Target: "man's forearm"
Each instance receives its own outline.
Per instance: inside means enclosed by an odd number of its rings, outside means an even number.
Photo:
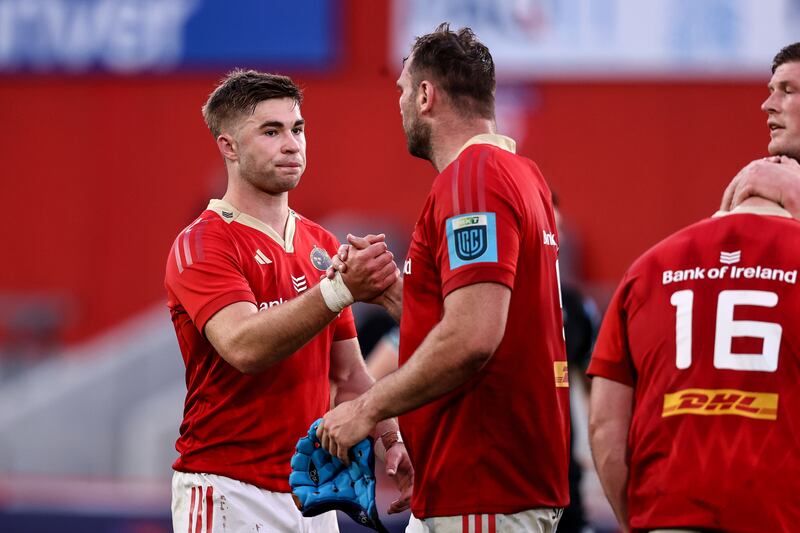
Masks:
[[[321,295],[319,287],[315,286],[301,296],[279,305],[256,312],[243,319],[230,340],[228,351],[243,354],[246,361],[245,371],[249,373],[261,371],[293,354],[308,342],[338,316],[327,307]]]
[[[356,339],[337,341],[332,345],[331,360],[331,379],[336,386],[335,405],[355,399],[369,389],[376,382],[367,370]],[[390,418],[376,423],[371,435],[376,442],[376,450],[380,459],[383,460],[385,451],[399,438],[398,425],[396,418]]]
[[[478,372],[492,354],[475,354],[464,348],[468,345],[457,333],[448,330],[446,325],[439,323],[432,331],[407,363],[375,384],[362,398],[365,406],[372,414],[375,420],[382,420],[402,414],[428,403],[463,384]]]
[[[626,531],[628,527],[627,492],[627,484],[629,469],[626,460],[626,446],[624,438],[620,438],[621,432],[617,430],[606,431],[599,430],[591,436],[592,453],[598,476],[605,493],[621,527]]]
[[[589,424],[592,455],[601,484],[623,530],[628,532],[627,486],[629,471],[627,460],[628,447],[627,440],[631,422],[634,397],[634,389],[628,385],[599,376],[594,378],[590,399],[590,409]]]
[[[390,315],[399,325],[402,315],[402,305],[403,283],[402,278],[399,278],[381,297],[380,304]]]

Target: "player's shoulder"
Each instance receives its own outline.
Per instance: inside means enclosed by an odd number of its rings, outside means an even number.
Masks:
[[[455,188],[468,182],[478,187],[483,186],[490,188],[498,187],[504,189],[518,180],[526,172],[537,179],[541,179],[541,173],[538,167],[533,161],[514,152],[515,146],[501,145],[489,142],[479,142],[470,145],[463,149],[452,163],[442,170],[435,180],[432,188],[433,194],[450,194]]]
[[[222,215],[214,211],[206,209],[190,223],[180,230],[176,237],[176,241],[193,234],[196,238],[200,238],[206,235],[222,234],[228,232],[229,226],[223,219]]]
[[[696,255],[721,252],[724,247],[734,243],[768,246],[772,243],[783,241],[783,245],[796,240],[800,246],[800,223],[792,218],[763,214],[743,213],[711,217],[700,220],[669,235],[644,252],[631,266],[631,271],[644,269],[654,264],[660,265],[667,261],[685,258],[696,259]]]

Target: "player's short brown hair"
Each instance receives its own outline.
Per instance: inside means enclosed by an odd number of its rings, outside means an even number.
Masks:
[[[439,83],[450,98],[456,108],[465,115],[489,119],[494,119],[495,68],[492,57],[487,47],[479,41],[471,29],[467,27],[451,32],[449,23],[445,23],[439,25],[434,32],[416,38],[411,51],[413,58],[409,69],[414,89],[426,78]]]
[[[252,114],[259,103],[265,100],[277,98],[291,98],[300,106],[303,97],[301,89],[287,76],[267,73],[251,70],[235,69],[226,75],[210,95],[202,110],[205,121],[215,138],[221,134],[222,130],[229,122],[242,116]]]
[[[774,58],[772,64],[772,74],[776,71],[778,67],[785,63],[792,62],[800,62],[800,42],[795,42],[797,43],[790,44],[781,49]]]

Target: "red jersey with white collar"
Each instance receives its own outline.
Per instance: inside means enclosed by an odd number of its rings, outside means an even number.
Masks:
[[[635,388],[634,409],[628,439],[629,454],[628,507],[632,529],[684,528],[734,532],[796,532],[800,521],[800,324],[800,291],[797,278],[800,265],[800,224],[781,210],[738,209],[738,214],[704,220],[669,237],[644,254],[629,268],[609,305],[588,372]]]
[[[173,466],[178,471],[208,473],[223,475],[273,491],[289,492],[290,461],[297,439],[306,433],[310,424],[329,409],[329,366],[332,341],[356,337],[353,317],[349,308],[297,352],[257,375],[245,375],[223,360],[203,334],[204,325],[217,311],[237,301],[251,301],[262,313],[295,297],[317,284],[338,245],[337,239],[317,224],[290,212],[284,237],[280,236],[267,225],[220,200],[212,200],[207,210],[177,236],[167,261],[165,282],[169,307],[186,368],[187,395],[177,448],[180,456]]]
[[[400,426],[416,471],[411,510],[417,518],[486,513],[512,513],[539,507],[564,507],[568,502],[567,474],[569,437],[568,386],[557,268],[557,236],[549,188],[534,162],[513,153],[513,140],[501,136],[483,135],[473,138],[452,163],[437,177],[416,226],[404,268],[403,310],[400,337],[400,363],[405,364],[442,316],[444,300],[450,292],[471,284],[486,282],[503,284],[512,290],[505,335],[486,367],[466,383],[437,400],[400,417]]]

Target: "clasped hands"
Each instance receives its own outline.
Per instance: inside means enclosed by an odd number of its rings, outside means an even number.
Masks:
[[[331,279],[335,277],[336,273],[340,273],[345,284],[352,294],[355,301],[359,301],[380,304],[380,300],[386,290],[393,286],[400,276],[400,272],[385,241],[385,234],[370,234],[360,238],[348,233],[347,238],[348,243],[341,245],[326,272],[326,276]]]

